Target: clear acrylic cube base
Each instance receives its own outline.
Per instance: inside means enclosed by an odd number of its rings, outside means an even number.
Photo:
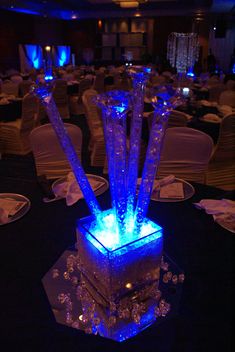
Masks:
[[[82,330],[88,333],[97,334],[120,342],[134,336],[152,324],[156,324],[171,316],[176,314],[178,306],[184,275],[174,262],[162,254],[162,230],[157,234],[152,233],[147,241],[140,238],[134,246],[133,241],[115,249],[115,255],[109,249],[107,252],[96,247],[95,237],[90,232],[89,222],[91,218],[90,217],[79,220],[77,232],[77,250],[71,251],[65,251],[58,261],[44,277],[43,283],[52,307],[57,322]]]

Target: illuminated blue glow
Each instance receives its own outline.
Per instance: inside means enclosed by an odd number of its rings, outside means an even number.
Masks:
[[[100,213],[98,221],[96,219],[89,217],[78,221],[79,230],[80,228],[81,230],[80,223],[86,231],[86,235],[88,239],[98,250],[104,254],[107,254],[107,252],[114,252],[111,254],[117,255],[121,255],[125,246],[133,245],[134,249],[140,247],[154,240],[159,239],[163,236],[162,233],[162,229],[160,226],[149,219],[146,218],[139,234],[135,234],[134,230],[135,227],[133,215],[126,219],[126,233],[119,237],[119,232],[116,225],[116,221],[115,210],[110,209]]]
[[[55,66],[62,66],[70,63],[71,51],[69,46],[56,46],[54,52],[53,50],[54,58],[54,62]]]
[[[194,77],[195,77],[195,74],[193,72],[189,72],[188,71],[187,76]]]
[[[34,15],[41,15],[41,13],[35,10],[23,8],[11,7],[12,8],[8,8],[8,10],[20,13],[22,13]]]
[[[49,81],[53,80],[53,76],[51,75],[45,75],[44,79],[46,80],[44,81]]]
[[[25,45],[26,55],[32,66],[36,69],[40,68],[42,65],[42,51],[40,46],[36,45]]]
[[[235,75],[235,64],[234,62],[232,69],[232,73],[234,73]]]

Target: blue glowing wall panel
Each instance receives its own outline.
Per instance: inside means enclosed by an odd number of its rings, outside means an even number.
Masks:
[[[28,69],[33,68],[38,69],[42,67],[43,63],[43,57],[42,50],[41,46],[37,45],[28,44],[24,45],[20,45],[19,48],[20,57],[21,65],[21,69],[23,73],[24,71],[24,69]]]
[[[71,51],[70,46],[54,46],[52,51],[53,59],[53,64],[56,66],[63,66],[70,63],[71,61]]]

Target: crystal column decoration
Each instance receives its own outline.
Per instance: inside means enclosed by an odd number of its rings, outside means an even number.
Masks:
[[[136,196],[136,188],[138,173],[138,169],[140,149],[141,139],[142,124],[144,103],[144,98],[146,83],[150,73],[151,69],[146,67],[134,66],[129,69],[129,73],[133,80],[132,105],[132,116],[130,136],[129,158],[128,161],[127,186],[127,217],[134,213],[134,209]]]
[[[92,214],[97,218],[101,211],[94,193],[92,189],[85,173],[79,159],[73,146],[70,138],[65,128],[62,120],[51,93],[49,85],[44,85],[40,86],[33,86],[33,93],[40,99],[42,103],[45,107],[51,123],[53,127],[58,138],[60,144],[70,164],[75,177],[78,183],[86,201],[89,208]]]
[[[141,183],[140,186],[135,213],[135,231],[139,234],[146,218],[147,213],[153,186],[155,177],[160,160],[160,155],[168,119],[169,112],[177,106],[182,102],[182,97],[178,91],[174,91],[170,86],[166,87],[160,88],[160,90],[154,93],[152,97],[152,104],[154,108],[154,113],[150,136],[143,170]]]
[[[199,46],[198,37],[196,33],[178,33],[174,32],[169,35],[168,39],[167,48],[167,58],[170,62],[171,66],[176,68],[178,73],[182,74],[187,72],[187,70],[193,67],[195,63],[198,59],[199,51]]]
[[[118,234],[122,235],[125,231],[126,201],[126,182],[127,164],[126,141],[126,112],[129,106],[129,93],[122,91],[111,91],[107,93],[99,95],[94,99],[96,104],[102,109],[102,115],[104,131],[104,135],[106,143],[106,150],[108,162],[108,166],[110,186],[112,201],[112,207],[116,215],[116,229]]]

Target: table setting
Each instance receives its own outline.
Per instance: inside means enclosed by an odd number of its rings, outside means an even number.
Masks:
[[[102,110],[109,163],[109,183],[102,178],[86,174],[80,163],[66,134],[49,91],[40,89],[35,92],[44,103],[59,140],[73,171],[68,177],[53,181],[51,189],[51,198],[60,198],[46,205],[38,181],[5,179],[0,184],[0,190],[20,192],[31,201],[30,211],[16,221],[3,227],[4,233],[3,245],[7,254],[11,253],[10,267],[16,267],[27,283],[24,287],[24,294],[31,292],[31,286],[42,280],[44,295],[36,288],[36,295],[30,299],[36,304],[30,312],[29,301],[24,301],[17,307],[16,312],[22,309],[31,317],[43,311],[34,326],[29,328],[23,317],[23,334],[32,329],[40,339],[44,332],[46,341],[50,340],[49,333],[54,336],[58,347],[61,334],[69,335],[72,329],[76,342],[82,335],[87,345],[94,349],[101,340],[107,351],[137,346],[143,350],[147,341],[156,341],[149,346],[149,351],[156,351],[156,342],[164,348],[169,344],[181,343],[169,337],[169,331],[176,331],[182,318],[183,329],[191,327],[184,338],[190,344],[206,326],[198,324],[197,315],[205,299],[209,302],[208,310],[213,309],[209,293],[217,291],[213,282],[218,279],[218,274],[231,265],[230,257],[225,255],[233,240],[230,231],[216,223],[211,216],[196,208],[202,199],[228,199],[233,195],[215,188],[182,180],[170,175],[161,180],[155,180],[163,136],[160,131],[164,130],[170,110],[176,107],[180,99],[174,92],[158,92],[160,99],[154,101],[153,125],[149,140],[149,145],[141,179],[138,180],[138,147],[141,134],[141,126],[138,119],[143,105],[138,103],[148,72],[133,68],[131,74],[134,80],[133,112],[135,128],[131,127],[130,141],[129,162],[124,165],[126,138],[123,128],[123,119],[129,104],[129,93],[111,92],[98,96],[96,102]],[[219,289],[220,294],[216,301],[216,316],[223,318],[224,310],[218,303],[227,295]],[[231,223],[231,203],[226,201],[224,214],[229,209],[228,219]],[[227,276],[220,275],[220,284],[226,286]],[[216,207],[213,214],[221,218],[221,207]],[[211,312],[203,309],[202,314],[209,318]],[[15,289],[18,283],[15,279],[9,290]],[[208,328],[209,334],[213,335],[214,331],[209,323]],[[45,316],[50,308],[52,320]],[[213,281],[203,282],[205,275]],[[209,209],[209,205],[201,203],[202,207]],[[6,326],[13,320],[6,318]],[[17,231],[22,236],[18,239],[16,235]],[[23,292],[17,295],[22,300]],[[58,331],[55,321],[60,323]],[[152,143],[158,138],[158,145]]]

